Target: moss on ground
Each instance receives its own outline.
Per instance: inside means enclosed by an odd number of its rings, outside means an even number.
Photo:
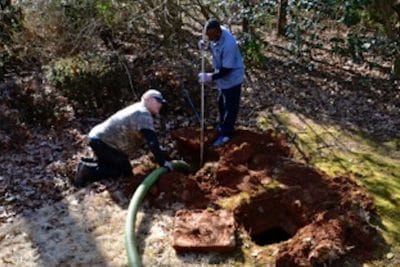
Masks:
[[[230,197],[222,198],[217,201],[217,203],[221,208],[232,211],[237,207],[243,203],[249,202],[250,196],[249,194],[245,192],[242,192],[240,193]]]
[[[358,131],[343,130],[340,126],[322,124],[284,110],[272,114],[267,114],[262,116],[259,121],[262,128],[270,128],[280,131],[284,131],[295,148],[297,156],[308,161],[308,163],[332,176],[349,174],[373,196],[380,217],[379,226],[386,241],[395,254],[394,258],[399,258],[400,240],[400,189],[400,139],[387,140],[383,142],[377,141]]]

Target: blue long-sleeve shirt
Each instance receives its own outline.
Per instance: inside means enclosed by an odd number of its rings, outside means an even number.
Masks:
[[[238,44],[232,34],[225,28],[221,26],[221,36],[219,40],[215,42],[211,42],[210,47],[212,53],[213,59],[213,66],[216,71],[223,69],[230,69],[229,73],[221,77],[214,80],[216,84],[219,89],[228,89],[240,84],[244,82],[244,68],[245,68]]]

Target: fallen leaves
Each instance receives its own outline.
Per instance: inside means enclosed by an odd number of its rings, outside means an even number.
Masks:
[[[15,150],[10,153],[2,153],[0,156],[0,168],[2,175],[0,178],[1,183],[0,188],[0,202],[1,206],[0,213],[0,223],[12,219],[12,217],[25,211],[40,207],[45,203],[49,203],[60,200],[73,191],[68,182],[68,175],[72,174],[73,156],[77,147],[75,144],[76,139],[72,138],[68,130],[61,134],[53,131],[40,130],[36,130],[34,137],[26,142],[19,150]]]

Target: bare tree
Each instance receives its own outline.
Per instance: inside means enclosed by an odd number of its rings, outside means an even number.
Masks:
[[[248,14],[246,14],[243,16],[242,23],[242,31],[245,33],[250,33],[249,19],[247,18],[249,17]],[[250,9],[251,5],[249,0],[244,0],[243,3],[243,9],[246,10],[246,11]]]
[[[280,36],[284,36],[285,34],[285,30],[287,22],[286,13],[287,15],[288,0],[279,0],[278,11],[278,16],[277,31],[277,35]]]

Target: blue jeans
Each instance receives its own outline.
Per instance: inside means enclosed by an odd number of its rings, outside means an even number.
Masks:
[[[132,168],[128,156],[121,152],[111,147],[99,139],[95,138],[90,138],[89,145],[93,150],[97,158],[96,164],[87,164],[86,166],[90,168],[91,175],[96,179],[110,178],[114,178],[122,176],[128,176],[132,175]]]
[[[234,134],[234,127],[237,117],[239,111],[239,107],[241,91],[241,84],[238,85],[231,88],[219,90],[220,92],[218,98],[219,116],[220,122],[219,120],[219,129],[221,135],[230,137]]]

